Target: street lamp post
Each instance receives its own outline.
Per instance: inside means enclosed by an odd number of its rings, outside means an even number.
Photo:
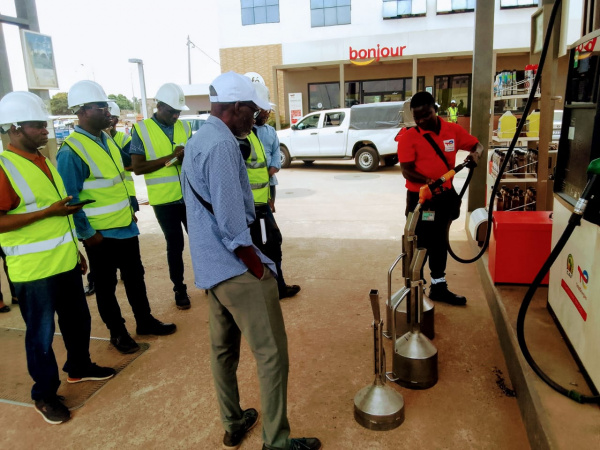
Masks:
[[[144,119],[148,119],[148,112],[146,95],[143,62],[141,59],[131,58],[127,61],[138,65],[138,69],[140,82],[141,95],[142,103],[142,111]]]

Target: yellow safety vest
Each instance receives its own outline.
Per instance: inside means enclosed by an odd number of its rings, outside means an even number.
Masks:
[[[42,279],[72,270],[79,261],[78,245],[71,216],[53,216],[30,224],[19,229],[0,234],[0,240],[5,254],[10,277],[13,282],[28,282]],[[46,159],[46,163],[53,177],[53,181],[40,169],[25,158],[10,151],[5,151],[0,156],[0,165],[6,174],[13,188],[19,197],[20,202],[17,208],[6,213],[10,215],[23,214],[43,210],[67,196],[62,179],[52,164]]]
[[[131,137],[122,132],[117,131],[114,137],[112,137],[114,141],[119,147],[122,150],[127,143],[131,141]],[[135,187],[131,171],[125,170],[125,180],[128,191],[134,196],[136,195]]]
[[[449,107],[448,110],[448,122],[455,123],[457,123],[458,115],[458,108],[456,107]]]
[[[170,141],[164,132],[154,120],[151,118],[135,124],[134,127],[144,146],[146,159],[147,161],[159,159],[165,156],[171,155],[176,147],[181,144],[185,146],[191,134],[191,130],[189,124],[178,120],[174,126],[173,142]],[[151,173],[144,174],[148,192],[148,197],[150,205],[159,205],[174,202],[181,199],[182,195],[180,175],[181,171],[179,165],[170,165],[172,166],[162,168]]]
[[[245,162],[249,180],[253,195],[255,204],[266,204],[270,197],[269,177],[266,157],[263,145],[254,132],[253,130],[248,137],[251,147],[251,154]]]
[[[106,141],[109,149],[110,155],[99,145],[90,138],[79,132],[73,132],[64,142],[88,165],[90,174],[83,184],[83,189],[78,197],[82,200],[93,199],[97,202],[83,206],[83,209],[92,227],[97,230],[103,230],[128,226],[132,223],[134,213],[130,203],[130,196],[134,194],[129,192],[125,183],[125,173],[119,148],[107,134]]]

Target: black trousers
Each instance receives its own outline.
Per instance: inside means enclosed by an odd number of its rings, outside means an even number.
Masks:
[[[96,289],[96,297],[99,314],[113,336],[119,334],[124,330],[125,320],[122,316],[120,307],[115,294],[117,282],[117,269],[120,269],[128,301],[131,306],[137,323],[143,323],[151,318],[151,310],[147,296],[144,278],[145,271],[141,259],[138,236],[126,239],[120,239],[104,238],[100,244],[95,246],[85,246],[89,261],[90,268],[93,272]]]
[[[418,247],[427,249],[426,262],[428,259],[431,278],[444,278],[448,253],[446,236],[448,227],[451,222],[449,212],[442,206],[436,206],[435,215],[435,220],[430,222],[428,221],[419,220],[416,229]],[[418,203],[419,193],[407,191],[407,205],[405,215],[413,211]],[[426,207],[422,210],[433,210],[432,208],[428,208],[426,203]]]
[[[282,236],[274,217],[273,213],[268,205],[255,205],[256,220],[251,224],[250,229],[253,243],[258,247],[263,254],[275,262],[278,272],[277,283],[280,296],[286,291],[286,284],[283,275],[281,266],[282,256]],[[267,242],[263,245],[262,236],[260,225],[260,219],[264,220],[266,230]]]
[[[174,287],[174,291],[178,291],[184,288],[184,264],[182,255],[184,248],[184,237],[182,224],[187,234],[187,220],[185,204],[180,203],[175,204],[159,205],[153,206],[156,217],[165,237],[167,248],[167,259],[169,270],[169,275]]]

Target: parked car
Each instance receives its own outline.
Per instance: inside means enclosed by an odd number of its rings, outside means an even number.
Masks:
[[[190,125],[192,130],[192,134],[194,134],[206,121],[211,114],[205,113],[206,114],[194,115],[183,115],[179,117],[179,120],[188,122]]]
[[[312,164],[315,160],[354,159],[356,167],[362,171],[376,171],[381,163],[390,166],[397,163],[397,144],[394,139],[399,130],[405,126],[413,126],[414,124],[410,108],[410,101],[404,102],[390,102],[356,105],[351,107],[314,112],[303,117],[289,129],[277,131],[281,146],[281,164],[283,168],[289,167],[292,160],[302,160],[306,164]]]

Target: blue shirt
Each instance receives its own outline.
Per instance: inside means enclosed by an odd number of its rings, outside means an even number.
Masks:
[[[226,280],[244,273],[249,269],[233,252],[239,247],[253,246],[260,259],[275,274],[275,264],[253,245],[249,226],[255,219],[254,200],[248,179],[246,167],[236,139],[227,126],[215,116],[210,116],[206,122],[188,142],[183,163],[183,194],[187,210],[189,242],[195,278],[195,285],[201,289],[209,289]],[[212,205],[214,214],[210,213],[195,196],[192,188],[207,202]]]
[[[281,164],[280,143],[276,131],[272,126],[266,124],[261,126],[257,126],[257,136],[263,145],[265,152],[268,167],[274,167],[281,170]],[[270,177],[270,185],[273,186],[279,184],[275,175],[274,175]]]
[[[146,156],[145,148],[141,138],[137,132],[135,127],[132,128],[131,140],[129,143],[128,154],[131,155],[133,154]],[[174,126],[166,126],[156,119],[154,114],[151,119],[156,123],[165,134],[169,140],[173,143],[174,130]],[[182,198],[179,200],[161,205],[160,206],[175,204],[180,204],[184,202]]]
[[[83,183],[90,175],[90,171],[88,165],[64,142],[57,154],[57,169],[63,180],[67,194],[73,197],[73,201],[79,200],[79,194],[83,189]],[[139,230],[136,223],[132,220],[131,224],[125,227],[115,228],[105,230],[95,230],[91,225],[83,209],[73,215],[76,229],[77,237],[82,240],[89,239],[98,231],[106,238],[125,239],[139,235]],[[106,141],[106,136],[103,132],[100,138],[92,135],[78,126],[75,126],[75,131],[88,137],[95,142],[110,155]]]

